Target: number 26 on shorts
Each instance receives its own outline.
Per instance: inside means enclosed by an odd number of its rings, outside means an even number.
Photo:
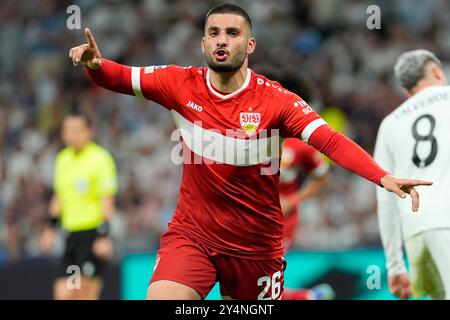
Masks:
[[[273,277],[267,276],[265,276],[258,278],[257,283],[258,286],[264,286],[263,290],[262,290],[258,296],[258,300],[276,300],[280,298],[281,290],[281,275],[282,275],[281,271],[277,271],[271,276]],[[271,290],[270,294],[268,297],[268,292],[270,288]]]

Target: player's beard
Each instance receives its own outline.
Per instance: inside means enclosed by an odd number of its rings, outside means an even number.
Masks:
[[[221,62],[215,61],[214,56],[209,54],[205,54],[206,60],[208,65],[210,69],[216,72],[234,72],[240,69],[244,63],[245,59],[247,55],[245,51],[239,53],[228,61]]]

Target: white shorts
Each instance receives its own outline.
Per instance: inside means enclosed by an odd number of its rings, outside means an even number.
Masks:
[[[428,295],[433,299],[445,299],[450,300],[450,229],[434,229],[436,230],[425,231],[406,240],[406,250],[410,269],[411,281],[413,289],[413,294],[415,298],[419,298]]]

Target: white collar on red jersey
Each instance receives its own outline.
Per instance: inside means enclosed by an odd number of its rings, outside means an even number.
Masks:
[[[235,91],[228,94],[224,95],[216,91],[211,84],[210,79],[210,69],[208,68],[206,75],[206,82],[209,89],[213,94],[222,99],[227,99],[232,97],[238,94],[248,87],[249,84],[251,79],[251,69],[247,68],[247,73],[246,78],[243,84],[240,88]]]

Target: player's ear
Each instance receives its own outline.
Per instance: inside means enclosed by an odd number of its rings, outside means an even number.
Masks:
[[[441,68],[436,63],[432,62],[430,62],[430,63],[426,65],[426,69],[425,74],[428,79],[428,80],[433,82],[433,84],[439,84],[444,82],[445,76]]]
[[[202,37],[201,43],[201,47],[202,53],[205,53],[204,43],[205,41],[205,37]]]
[[[433,64],[431,67],[431,73],[432,77],[436,79],[437,80],[441,79],[440,78],[439,70],[436,65]]]
[[[432,74],[435,79],[440,83],[446,83],[446,80],[445,75],[441,68],[436,65],[435,64],[432,68]]]
[[[256,39],[254,37],[250,37],[248,41],[247,52],[249,55],[253,53],[255,51],[256,45]]]

